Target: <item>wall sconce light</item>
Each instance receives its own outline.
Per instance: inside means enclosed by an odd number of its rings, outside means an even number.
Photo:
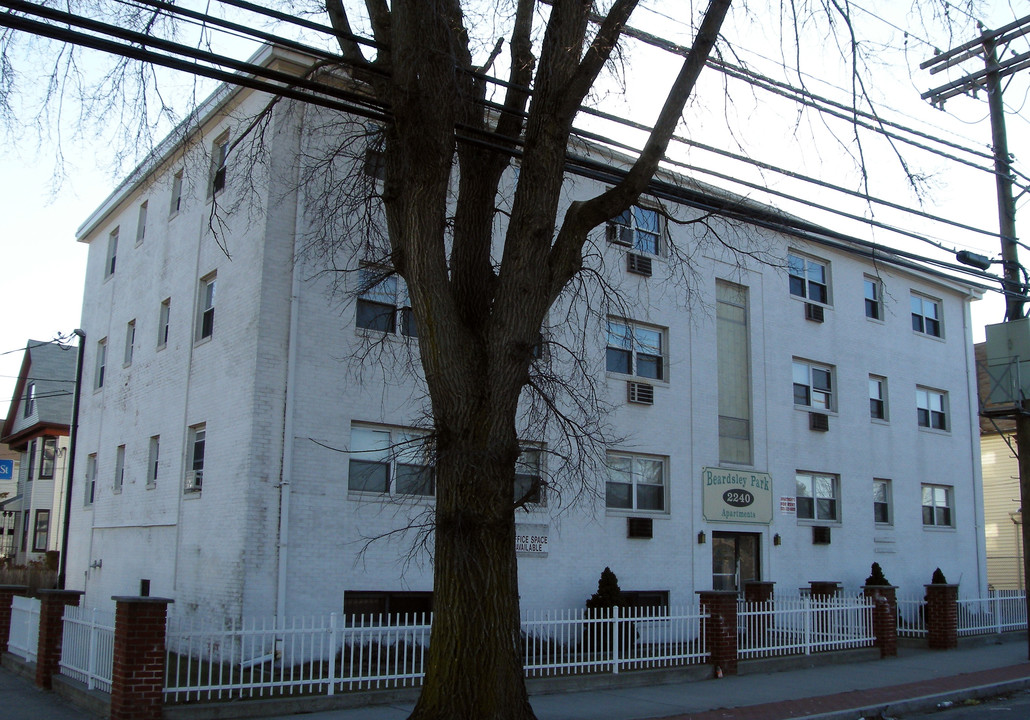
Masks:
[[[780,546],[782,542],[782,538],[781,537],[778,533],[773,535],[773,542],[774,546]]]
[[[703,530],[698,533],[697,538],[697,543],[700,544],[705,544],[706,542],[706,535],[704,531]]]

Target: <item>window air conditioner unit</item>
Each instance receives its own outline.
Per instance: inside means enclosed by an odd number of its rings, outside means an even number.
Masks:
[[[652,258],[634,253],[627,253],[627,270],[631,273],[649,277],[652,276]]]
[[[809,412],[810,430],[824,432],[829,431],[828,415],[821,413]]]
[[[819,323],[824,322],[824,309],[822,306],[811,303],[805,303],[805,318],[808,320]]]
[[[812,526],[813,536],[812,543],[818,545],[827,545],[831,544],[831,528],[824,526]]]
[[[627,520],[627,537],[632,538],[649,539],[653,538],[653,521],[651,518],[629,517]]]
[[[654,401],[654,387],[648,384],[630,381],[628,384],[628,402],[638,404],[653,405]]]
[[[202,487],[202,481],[203,473],[201,472],[191,470],[185,472],[184,491],[187,492],[200,492]]]
[[[606,227],[606,237],[608,242],[632,247],[634,239],[633,228],[615,223],[609,223]]]

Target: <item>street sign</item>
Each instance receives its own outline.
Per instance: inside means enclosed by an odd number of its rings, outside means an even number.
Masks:
[[[6,459],[4,460],[0,460],[0,481],[13,479],[13,475],[14,461],[10,459]]]

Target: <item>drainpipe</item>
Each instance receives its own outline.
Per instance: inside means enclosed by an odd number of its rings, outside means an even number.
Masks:
[[[72,486],[77,440],[80,405],[81,384],[86,333],[81,329],[76,328],[72,333],[78,337],[77,361],[73,401],[72,421],[69,440],[69,459],[66,465],[65,500],[61,553],[57,585],[58,589],[66,589],[66,576],[73,494]]]
[[[981,563],[986,561],[986,551],[983,521],[984,511],[982,506],[983,490],[983,479],[981,459],[979,412],[979,398],[977,382],[977,370],[975,362],[971,365],[970,360],[973,355],[971,304],[973,294],[971,289],[968,293],[970,299],[964,303],[963,323],[965,332],[965,352],[967,387],[966,394],[973,406],[971,416],[970,448],[971,470],[973,481],[973,499],[974,531],[976,535],[976,551],[977,589],[982,594],[987,588],[980,585],[987,582],[986,573]]]

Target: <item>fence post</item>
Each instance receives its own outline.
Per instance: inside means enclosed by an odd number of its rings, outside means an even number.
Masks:
[[[619,609],[617,605],[611,608],[612,612],[612,617],[613,623],[611,628],[612,632],[612,658],[613,674],[619,674],[619,638],[621,631],[619,616]]]
[[[167,606],[174,601],[166,598],[114,596],[116,608],[110,715],[111,720],[160,720],[162,713],[166,658],[166,640]]]
[[[959,585],[955,584],[926,584],[926,622],[929,648],[943,650],[956,648],[958,644],[957,637],[958,624],[957,611],[957,598]]]
[[[705,637],[710,655],[709,661],[715,668],[715,674],[718,678],[721,673],[727,675],[736,675],[738,659],[737,630],[737,610],[738,596],[735,591],[716,591],[698,591],[701,608],[709,615],[705,620]]]
[[[84,591],[62,590],[38,590],[41,602],[40,611],[35,681],[37,686],[47,689],[52,688],[52,676],[59,673],[63,636],[63,617],[65,606],[70,605],[78,606]]]
[[[336,613],[330,613],[330,642],[329,665],[329,682],[328,695],[335,695],[336,675],[336,661],[337,631],[337,618]],[[341,665],[342,663],[342,650],[341,652]]]
[[[26,594],[28,590],[28,586],[22,585],[0,585],[0,654],[7,652],[10,635],[10,628],[13,609],[13,597],[16,595],[22,596]]]
[[[1001,597],[996,591],[992,590],[989,593],[994,614],[997,634],[1001,635],[1003,631],[1003,626],[1001,610],[1002,610]]]
[[[897,656],[897,629],[898,625],[897,614],[896,586],[873,586],[867,585],[863,587],[863,595],[874,602],[873,616],[873,630],[875,637],[875,644],[880,650],[880,658]]]

